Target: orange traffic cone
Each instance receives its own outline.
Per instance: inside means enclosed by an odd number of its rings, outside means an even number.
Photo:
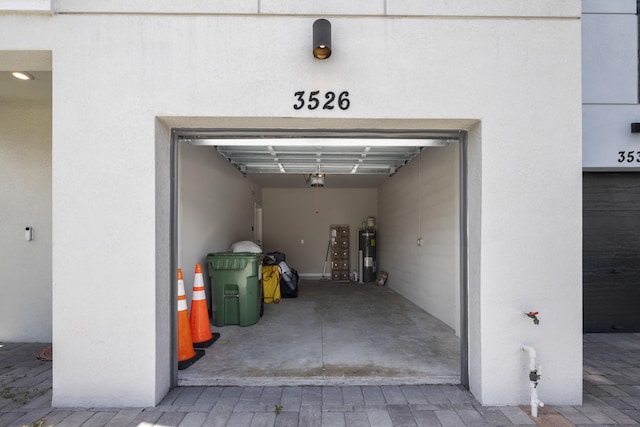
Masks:
[[[191,304],[190,323],[192,334],[194,348],[207,348],[216,341],[219,336],[218,334],[212,334],[208,311],[207,303],[202,272],[200,264],[196,264],[195,271],[195,275],[192,300]]]
[[[196,351],[193,346],[191,330],[189,322],[186,298],[183,279],[182,270],[178,268],[178,305],[177,309],[178,313],[178,370],[186,369],[188,367],[204,355],[204,350],[200,350]]]

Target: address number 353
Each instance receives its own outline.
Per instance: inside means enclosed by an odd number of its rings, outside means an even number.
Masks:
[[[299,110],[305,107],[310,110],[315,110],[319,108],[326,110],[332,110],[336,107],[342,110],[346,110],[350,108],[349,91],[342,91],[337,96],[335,92],[329,91],[322,93],[319,91],[311,91],[307,93],[306,91],[298,91],[293,94],[297,101],[293,106],[294,110]]]
[[[618,162],[620,163],[624,162],[631,163],[635,161],[635,162],[640,163],[640,151],[619,151],[618,154]]]

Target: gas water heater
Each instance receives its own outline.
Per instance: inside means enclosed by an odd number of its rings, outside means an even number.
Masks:
[[[376,252],[376,230],[372,228],[358,229],[359,243],[359,260],[358,264],[360,268],[360,277],[361,282],[374,282],[376,278],[377,267]]]

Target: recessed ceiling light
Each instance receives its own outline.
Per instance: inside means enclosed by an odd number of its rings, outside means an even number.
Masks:
[[[15,71],[11,73],[14,78],[21,80],[34,80],[34,76],[31,74],[27,72],[21,71]]]

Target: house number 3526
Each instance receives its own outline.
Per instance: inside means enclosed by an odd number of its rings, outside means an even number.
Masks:
[[[299,110],[305,107],[305,104],[308,110],[315,110],[319,108],[326,110],[333,110],[336,106],[342,110],[347,110],[350,106],[349,93],[348,91],[344,91],[337,95],[331,91],[326,92],[322,94],[320,91],[310,91],[307,96],[306,91],[298,91],[294,93],[297,101],[293,106],[294,110]]]

